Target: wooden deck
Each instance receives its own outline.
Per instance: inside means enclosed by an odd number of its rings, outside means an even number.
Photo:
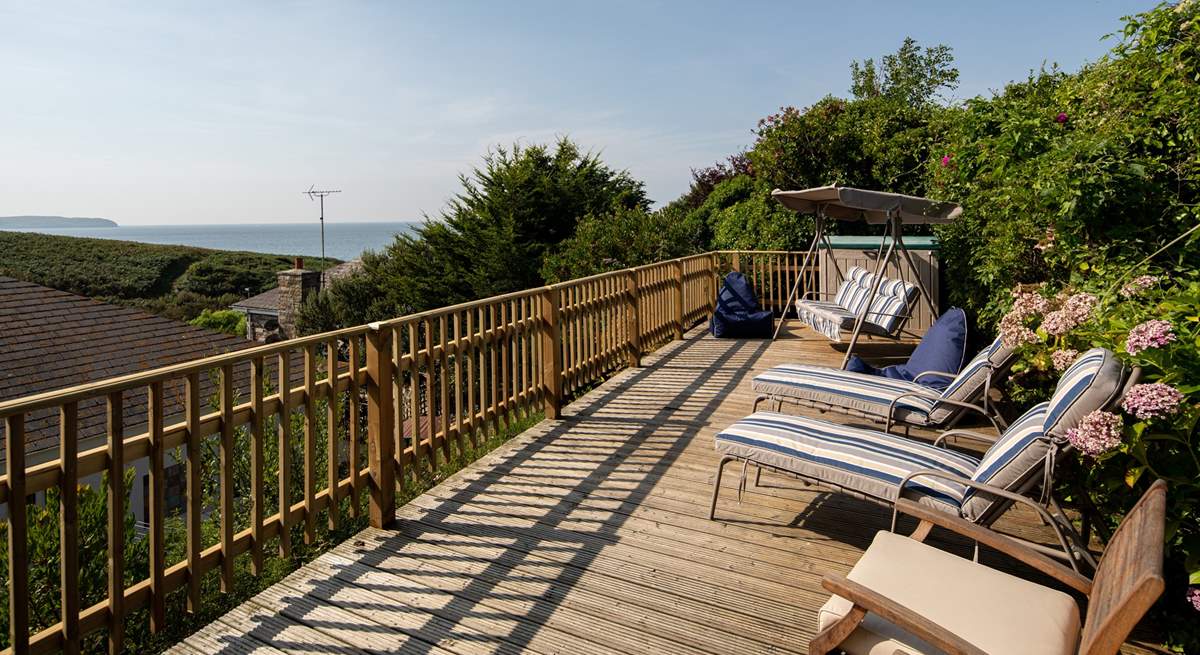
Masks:
[[[823,573],[848,571],[877,530],[887,528],[891,513],[877,506],[769,474],[738,503],[735,490],[740,471],[729,469],[715,522],[706,518],[716,457],[712,440],[716,430],[751,412],[750,379],[756,371],[787,360],[837,365],[841,356],[824,342],[790,335],[775,342],[713,340],[697,331],[645,358],[642,368],[625,371],[566,408],[563,420],[543,422],[401,509],[396,529],[363,531],[175,647],[176,653],[544,653],[801,653],[814,633],[816,610],[829,595],[819,587]],[[1029,535],[1040,531],[1032,516],[1012,512],[1002,522]]]

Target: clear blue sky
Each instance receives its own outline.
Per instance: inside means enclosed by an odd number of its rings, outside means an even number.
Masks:
[[[345,189],[327,207],[330,220],[406,220],[437,212],[458,187],[457,174],[469,170],[490,145],[544,141],[566,134],[643,180],[655,201],[669,201],[687,188],[690,170],[747,146],[757,119],[786,104],[804,106],[827,94],[847,94],[849,61],[892,52],[905,36],[952,46],[962,77],[957,97],[985,94],[1047,62],[1073,70],[1111,47],[1101,37],[1120,28],[1120,16],[1153,7],[1148,1],[842,2],[661,2],[181,3],[17,3],[0,4],[0,215],[43,214],[110,217],[127,224],[296,221],[316,216],[301,191],[313,183]]]

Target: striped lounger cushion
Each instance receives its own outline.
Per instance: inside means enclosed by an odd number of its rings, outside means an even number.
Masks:
[[[916,470],[933,469],[968,479],[978,468],[979,460],[964,454],[877,431],[855,428],[813,418],[759,411],[731,425],[716,436],[716,450],[723,455],[730,455],[827,483],[871,497],[889,501],[895,500],[897,486],[905,476]],[[967,488],[951,481],[926,477],[909,483],[904,496],[957,515]]]
[[[1048,414],[1049,402],[1043,402],[1033,407],[1011,424],[983,456],[972,480],[1011,491],[1015,491],[1044,470],[1045,457],[1051,446],[1050,440],[1045,433],[1045,421]],[[963,500],[963,516],[974,521],[980,521],[1001,499],[972,488],[965,492]],[[1000,508],[1008,504],[1002,502]]]
[[[930,416],[937,402],[928,396],[938,393],[919,383],[825,367],[794,364],[786,364],[770,368],[752,379],[752,390],[769,396],[803,400],[832,406],[845,410],[854,410],[870,416],[886,417],[890,403],[903,394],[917,392],[926,397],[908,396],[899,401],[895,418],[912,424],[925,425],[930,423]]]
[[[885,419],[890,403],[903,393],[916,392],[929,396],[939,392],[917,383],[810,365],[786,364],[769,369],[753,378],[751,387],[755,392],[773,397],[817,403]],[[964,402],[974,402],[981,396],[989,371],[1006,368],[1014,353],[998,339],[974,357],[939,395],[943,398]],[[954,406],[928,398],[917,398],[909,396],[900,401],[894,419],[917,425],[940,425],[955,415],[958,410]]]

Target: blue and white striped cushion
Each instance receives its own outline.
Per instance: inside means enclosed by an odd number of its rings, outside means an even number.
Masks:
[[[942,392],[941,397],[952,400],[973,403],[980,398],[984,389],[984,383],[991,371],[1002,371],[1008,367],[1015,355],[1015,350],[1004,345],[1000,337],[983,349],[968,363]],[[934,418],[940,422],[956,411],[950,405],[942,405],[939,412],[934,412]]]
[[[872,303],[866,320],[878,326],[887,334],[893,333],[903,314],[907,314],[909,308],[917,293],[917,287],[902,280],[896,280],[886,279],[880,286],[877,296]]]
[[[903,393],[917,392],[930,397],[931,391],[921,384],[886,377],[867,375],[845,370],[797,364],[783,364],[758,374],[752,380],[752,390],[770,396],[812,401],[880,417],[886,417],[889,404]],[[907,396],[899,401],[895,418],[922,426],[929,423],[931,414],[937,405],[935,398]]]
[[[815,479],[872,497],[890,501],[895,499],[897,486],[905,476],[917,470],[932,469],[967,478],[978,468],[978,460],[965,454],[877,431],[855,428],[813,418],[769,412],[758,412],[731,425],[716,436],[717,451]],[[966,487],[953,481],[931,478],[918,478],[906,487],[904,496],[949,512],[958,513]]]
[[[1125,372],[1122,364],[1111,351],[1103,348],[1093,348],[1080,355],[1061,377],[1050,400],[1045,422],[1045,433],[1057,438],[1065,438],[1068,430],[1076,426],[1083,417],[1094,411],[1102,409],[1113,403],[1121,391]]]
[[[1043,430],[1048,404],[1044,402],[1033,407],[1011,424],[983,456],[972,480],[1014,492],[1030,479],[1044,470],[1045,458],[1050,447],[1050,442]],[[963,514],[971,520],[979,520],[1000,499],[974,489],[969,489],[964,493]]]

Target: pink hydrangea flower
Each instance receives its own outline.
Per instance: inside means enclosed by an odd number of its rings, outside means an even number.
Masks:
[[[1037,334],[1032,330],[1024,325],[1022,317],[1018,313],[1010,312],[1001,319],[999,325],[1002,341],[1008,348],[1016,348],[1022,345],[1035,343],[1039,340]]]
[[[1068,118],[1068,114],[1064,112],[1061,112],[1056,115],[1055,119],[1057,123],[1062,124],[1067,122]]]
[[[1049,300],[1036,291],[1023,291],[1015,288],[1012,292],[1013,304],[1010,311],[1015,314],[1021,319],[1023,319],[1041,314],[1048,310],[1050,305]]]
[[[941,159],[941,166],[946,167],[951,163],[952,155],[950,154],[945,154]]]
[[[1120,294],[1124,297],[1131,297],[1136,295],[1157,283],[1160,277],[1151,275],[1141,275],[1128,282],[1121,287]]]
[[[1046,315],[1041,327],[1049,334],[1056,336],[1061,336],[1090,319],[1097,302],[1095,295],[1084,293],[1077,293],[1067,297],[1060,308]]]
[[[1077,426],[1067,431],[1067,440],[1081,452],[1090,456],[1095,457],[1116,447],[1121,443],[1123,424],[1122,418],[1118,415],[1106,411],[1096,410],[1082,418]]]
[[[1148,320],[1131,329],[1126,340],[1126,350],[1130,355],[1135,355],[1147,349],[1161,347],[1176,340],[1171,323],[1163,320]]]
[[[1074,349],[1062,349],[1054,351],[1051,355],[1053,365],[1056,371],[1064,371],[1073,363],[1078,356],[1078,351]]]
[[[1187,599],[1197,611],[1200,611],[1200,586],[1190,586],[1187,591]]]
[[[1123,401],[1122,406],[1125,411],[1143,420],[1158,418],[1170,415],[1177,412],[1184,396],[1179,390],[1167,384],[1157,383],[1137,384],[1130,388]]]

